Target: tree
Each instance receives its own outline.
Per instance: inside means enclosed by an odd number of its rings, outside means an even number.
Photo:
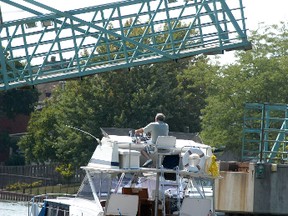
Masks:
[[[134,68],[129,71],[122,71],[99,74],[89,78],[85,78],[81,81],[70,81],[66,83],[65,90],[58,88],[52,93],[53,96],[47,101],[45,106],[42,111],[36,111],[32,114],[28,129],[28,134],[23,137],[19,143],[20,147],[24,150],[27,161],[37,161],[42,164],[45,161],[52,161],[64,164],[73,161],[73,166],[85,165],[90,157],[97,144],[95,140],[91,137],[67,127],[66,125],[73,126],[90,133],[97,137],[101,137],[100,127],[124,127],[137,128],[144,125],[153,120],[156,112],[165,112],[171,131],[183,131],[187,124],[190,128],[199,129],[199,116],[190,112],[194,111],[200,113],[201,106],[196,106],[192,104],[205,99],[186,100],[182,95],[182,90],[178,87],[182,85],[178,80],[178,76],[185,67],[188,67],[188,62],[182,61],[163,64],[148,65]],[[200,74],[201,68],[194,67],[194,74]],[[186,88],[186,94],[188,95],[192,88]],[[192,91],[196,91],[196,85]],[[205,61],[202,62],[204,68]]]
[[[11,118],[15,117],[15,115],[20,114],[29,115],[33,110],[34,112],[34,108],[38,101],[39,95],[37,89],[33,89],[32,87],[27,87],[29,88],[15,89],[0,92],[0,111],[4,112],[7,116]],[[22,63],[18,61],[14,61],[16,62],[11,62],[6,64],[6,66],[7,70],[11,70],[13,68],[18,69],[23,67]],[[5,59],[9,59],[9,54],[7,51],[5,54]],[[8,73],[7,76],[9,77],[13,76],[14,73]],[[3,77],[1,73],[0,75],[0,79],[4,78]],[[2,67],[0,62],[0,64],[0,70]]]
[[[0,93],[0,111],[5,112],[6,116],[11,118],[15,117],[15,115],[19,114],[28,115],[32,112],[34,111],[35,107],[38,102],[39,94],[37,90],[32,88],[30,89],[14,89],[1,92]]]
[[[240,51],[236,52],[237,61],[233,64],[223,66],[216,72],[206,73],[206,81],[210,86],[207,90],[208,97],[207,100],[207,105],[203,110],[203,116],[201,136],[205,142],[214,146],[225,146],[239,155],[242,144],[242,130],[244,105],[246,102],[261,103],[288,103],[287,95],[288,91],[286,85],[288,81],[287,46],[287,31],[285,22],[280,25],[267,26],[256,31],[252,31],[250,39],[253,45],[253,49],[249,51]]]
[[[182,115],[180,116],[174,115],[175,126],[179,127],[175,130],[180,132],[183,127],[188,127],[191,132],[201,132],[201,120],[202,116],[201,111],[206,105],[207,89],[211,88],[209,81],[206,78],[207,74],[213,74],[217,72],[218,67],[213,66],[208,64],[207,59],[202,56],[198,58],[186,69],[181,73],[177,74],[178,84],[177,91],[178,91],[176,104],[174,109],[178,110],[177,114]]]
[[[155,114],[159,112],[165,113],[171,131],[184,131],[188,126],[191,132],[198,132],[200,128],[200,111],[205,104],[205,85],[194,83],[193,80],[206,68],[212,68],[208,65],[206,56],[201,56],[181,60],[135,67],[127,71],[123,70],[104,73],[84,78],[80,81],[67,81],[64,89],[58,88],[52,93],[52,97],[47,101],[43,111],[37,111],[33,114],[29,123],[28,134],[21,139],[19,145],[25,152],[25,156],[28,162],[35,161],[40,163],[51,161],[61,163],[64,167],[70,163],[74,167],[86,164],[97,144],[94,138],[65,126],[67,125],[75,127],[101,138],[100,127],[138,128],[154,120]],[[143,29],[139,28],[129,36],[143,33]],[[107,53],[106,47],[101,48],[96,51]],[[90,56],[89,50],[84,50],[83,56]],[[174,39],[181,38],[181,30]],[[97,54],[93,60],[97,63]],[[155,40],[163,40],[162,36]]]
[[[30,115],[31,112],[33,112],[38,102],[39,94],[37,90],[30,87],[19,89],[14,89],[0,92],[0,117],[4,116],[12,119],[16,116],[20,114],[25,115]],[[18,148],[15,142],[8,136],[10,131],[0,132],[0,149],[8,154],[11,148],[14,153],[5,164],[18,165],[23,162],[23,156],[15,152]],[[5,64],[7,70],[22,68],[23,67],[22,63],[18,61],[12,62]],[[15,75],[11,71],[6,74],[8,78]],[[5,54],[5,59],[9,59],[9,54],[7,51]],[[0,72],[0,79],[3,79],[3,76]],[[1,62],[0,64],[0,70],[2,67]]]
[[[33,113],[29,122],[28,131],[27,135],[23,136],[20,140],[18,144],[24,153],[27,163],[34,162],[42,163],[50,161],[66,164],[71,161],[73,161],[73,165],[85,165],[87,162],[87,158],[90,157],[96,146],[96,141],[67,127],[67,125],[80,127],[84,130],[92,130],[93,134],[93,127],[89,125],[91,119],[89,114],[89,110],[86,110],[83,102],[82,91],[83,89],[81,84],[75,85],[77,81],[71,81],[66,84],[67,91],[63,91],[60,87],[55,89],[53,97],[46,101],[46,105],[42,110],[38,110]],[[88,125],[89,129],[83,126],[84,121]],[[90,107],[90,111],[94,108]]]

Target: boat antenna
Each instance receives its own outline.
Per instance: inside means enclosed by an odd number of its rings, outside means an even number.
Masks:
[[[90,136],[96,140],[96,142],[100,144],[101,146],[101,141],[96,137],[90,133],[88,132],[73,126],[67,125],[65,125],[65,126],[73,129],[81,132]]]

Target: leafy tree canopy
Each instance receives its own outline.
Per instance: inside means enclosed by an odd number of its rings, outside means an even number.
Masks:
[[[39,95],[37,90],[32,88],[30,89],[14,89],[6,91],[1,91],[0,94],[0,111],[4,112],[8,117],[13,118],[15,115],[20,114],[28,115],[32,112],[33,112],[38,101]]]
[[[232,64],[223,66],[215,73],[215,71],[206,71],[204,83],[209,84],[209,88],[206,88],[208,97],[206,101],[207,105],[202,111],[203,118],[201,135],[205,143],[216,146],[225,146],[229,149],[239,153],[242,145],[242,131],[244,104],[247,102],[252,103],[288,103],[288,90],[286,87],[288,80],[288,61],[287,48],[288,44],[287,37],[288,31],[285,23],[280,23],[280,25],[267,26],[256,31],[252,31],[250,39],[253,45],[253,49],[249,51],[237,51],[236,54],[238,61]]]
[[[101,137],[100,127],[136,128],[141,127],[154,120],[155,113],[164,112],[171,131],[184,131],[188,126],[191,132],[198,132],[200,128],[200,111],[205,104],[205,85],[194,83],[193,78],[201,79],[201,71],[211,67],[207,63],[207,59],[204,55],[194,58],[142,66],[132,68],[127,71],[116,71],[100,74],[85,78],[80,81],[67,81],[64,89],[56,88],[43,110],[34,112],[30,121],[27,135],[20,140],[19,145],[24,152],[27,162],[39,162],[52,161],[66,165],[70,163],[74,166],[86,165],[98,142],[92,137],[66,126],[68,125],[83,130],[97,137]],[[115,47],[115,53],[107,53],[107,48],[104,46],[99,48],[97,52],[106,53],[107,62],[117,54],[119,47]],[[143,35],[144,29],[140,27],[129,33],[130,36]],[[163,26],[163,35],[153,36],[153,40],[165,41],[165,30],[168,26]],[[173,35],[173,39],[180,39],[185,35],[180,30],[177,34]],[[89,50],[84,50],[83,56],[91,55]],[[177,29],[186,26],[178,22]],[[129,26],[132,20],[128,20],[125,26]],[[97,54],[92,61],[97,62]],[[145,42],[149,43],[150,39],[146,38]]]
[[[30,115],[30,113],[34,111],[35,107],[38,102],[39,95],[37,90],[30,87],[19,89],[15,89],[4,91],[0,91],[0,117],[4,116],[12,119],[16,116],[20,114],[26,115]],[[3,132],[0,132],[0,150],[3,152],[8,152],[11,147],[14,151],[18,148],[14,140],[13,142],[7,131]],[[6,161],[7,164],[17,165],[23,161],[21,155],[14,154],[13,157],[10,157],[8,162]],[[18,61],[12,62],[8,60],[5,66],[8,69],[15,69],[23,67],[22,63]],[[9,54],[7,51],[4,55],[6,59],[9,59]],[[13,76],[14,73],[8,73],[7,76],[8,78]],[[0,72],[0,79],[3,79],[3,76]],[[0,62],[0,70],[2,66]]]
[[[7,117],[13,118],[15,115],[20,114],[28,115],[33,111],[36,104],[37,104],[39,95],[37,90],[32,88],[33,87],[27,87],[29,88],[15,89],[4,91],[0,91],[0,112],[4,112]],[[22,63],[18,61],[16,61],[12,63],[11,62],[6,64],[6,68],[10,69],[15,68],[15,69],[23,67]],[[5,58],[8,59],[10,58],[8,52],[5,53]],[[13,73],[9,73],[7,77],[13,76]],[[0,75],[0,79],[3,78],[1,73]],[[0,64],[0,70],[2,67],[1,62]]]
[[[100,136],[100,127],[123,127],[138,128],[154,120],[155,113],[162,112],[166,114],[171,131],[184,131],[188,126],[191,132],[201,131],[201,136],[205,143],[214,146],[225,146],[229,149],[240,154],[242,143],[242,131],[244,104],[248,102],[269,103],[288,103],[286,84],[288,80],[287,41],[287,30],[285,22],[251,32],[250,39],[253,45],[253,49],[249,51],[237,51],[235,63],[223,66],[208,64],[206,57],[200,56],[175,62],[161,63],[136,67],[128,71],[116,71],[97,75],[78,81],[67,82],[65,90],[58,88],[43,110],[33,113],[28,131],[28,135],[23,137],[19,144],[25,152],[26,160],[42,162],[49,160],[67,164],[73,161],[73,165],[82,165],[86,164],[97,144],[95,139],[65,126],[69,125],[77,127],[98,137]],[[97,52],[105,52],[105,48],[102,49]]]
[[[198,86],[190,82],[194,74],[198,76],[206,63],[206,58],[198,59],[200,66],[190,65],[191,72],[189,73],[188,65],[189,61],[172,62],[163,64],[147,65],[140,67],[133,68],[129,71],[121,71],[99,74],[89,78],[85,78],[81,81],[71,81],[67,82],[64,89],[58,88],[53,92],[53,96],[47,102],[43,110],[34,112],[31,118],[28,129],[28,134],[22,138],[18,145],[25,151],[25,156],[28,161],[37,161],[41,163],[45,161],[57,161],[62,163],[66,163],[73,161],[75,165],[85,165],[93,152],[97,144],[95,139],[80,132],[67,127],[66,125],[76,127],[95,136],[100,137],[100,127],[114,127],[137,128],[145,125],[154,119],[155,114],[162,111],[166,115],[171,131],[182,131],[188,126],[192,132],[198,132],[200,128],[200,123],[199,116],[200,110],[203,106],[205,97],[202,86]],[[185,74],[191,74],[190,78],[185,79]]]

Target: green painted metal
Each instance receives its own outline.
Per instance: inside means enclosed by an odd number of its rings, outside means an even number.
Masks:
[[[247,103],[245,106],[244,118],[243,135],[242,156],[242,160],[254,160],[262,163],[265,162],[271,163],[275,162],[279,163],[288,160],[288,150],[287,152],[288,144],[288,104],[270,104],[266,103],[262,104],[258,103]]]
[[[23,0],[32,7],[28,7],[15,0],[0,0],[2,2],[32,14],[31,17],[1,23],[0,28],[0,50],[2,54],[0,58],[1,67],[0,76],[0,91],[8,89],[85,76],[120,69],[130,68],[135,66],[167,61],[176,60],[201,54],[216,54],[236,49],[251,50],[251,43],[247,40],[244,12],[242,0],[195,0],[191,1],[159,0],[128,0],[72,10],[64,12],[34,0]],[[42,13],[35,10],[35,5],[48,13]],[[22,65],[16,64],[20,61]]]

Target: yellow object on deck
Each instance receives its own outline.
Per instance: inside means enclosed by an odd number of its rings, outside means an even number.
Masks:
[[[209,173],[214,177],[218,177],[219,175],[219,167],[216,161],[216,157],[217,156],[213,155],[212,154],[211,159],[212,160],[209,168]]]

